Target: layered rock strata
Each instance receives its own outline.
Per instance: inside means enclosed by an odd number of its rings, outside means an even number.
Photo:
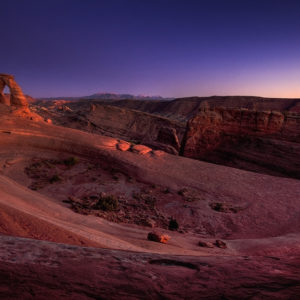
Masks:
[[[288,113],[284,114],[276,111],[258,111],[243,109],[226,109],[219,108],[215,109],[203,109],[194,117],[188,122],[186,133],[182,149],[182,154],[187,157],[205,160],[254,171],[262,171],[274,175],[278,175],[283,174],[298,178],[300,177],[300,115],[297,113]]]

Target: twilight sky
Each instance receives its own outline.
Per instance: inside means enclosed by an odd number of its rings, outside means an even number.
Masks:
[[[0,0],[0,73],[13,73],[25,92],[35,97],[72,96],[79,96],[102,92],[126,93],[178,97],[184,96],[235,95],[252,95],[274,97],[300,97],[300,0],[106,0]]]

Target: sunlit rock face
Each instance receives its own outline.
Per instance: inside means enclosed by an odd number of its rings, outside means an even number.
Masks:
[[[27,107],[28,105],[26,98],[23,93],[21,88],[16,82],[14,79],[14,76],[6,74],[0,74],[0,103],[12,106],[23,107]],[[5,86],[8,86],[10,90],[10,99],[6,99],[8,98],[4,95],[4,90]]]
[[[273,111],[259,111],[243,109],[229,109],[223,108],[209,109],[199,110],[199,113],[188,122],[183,151],[183,155],[187,157],[200,159],[231,166],[254,171],[262,171],[272,175],[286,175],[298,178],[300,177],[299,169],[300,145],[300,119],[298,113],[284,113]]]

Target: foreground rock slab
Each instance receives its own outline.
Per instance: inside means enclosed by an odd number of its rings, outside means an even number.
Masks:
[[[0,299],[142,299],[245,299],[245,297],[255,299],[296,299],[300,292],[300,262],[299,257],[258,257],[252,256],[202,257],[161,255],[79,247],[34,240],[4,236],[0,236]]]

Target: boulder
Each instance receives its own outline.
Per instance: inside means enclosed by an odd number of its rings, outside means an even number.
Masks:
[[[131,148],[132,150],[132,152],[139,154],[144,155],[150,152],[151,150],[152,152],[152,149],[144,145],[135,145]]]
[[[153,156],[160,157],[166,154],[164,151],[160,150],[153,150],[152,152]]]
[[[168,236],[168,235],[155,232],[152,232],[148,233],[147,239],[150,241],[152,241],[162,243],[167,243],[170,238],[170,236]]]
[[[131,144],[128,142],[121,140],[120,140],[116,146],[118,150],[122,151],[126,151],[130,149]]]
[[[217,248],[226,249],[227,247],[227,246],[225,242],[221,240],[216,240],[214,244],[215,244],[215,246],[219,247]]]
[[[201,241],[203,240],[199,241],[198,245],[201,247],[211,248],[215,248],[214,247],[213,243],[205,241]]]

